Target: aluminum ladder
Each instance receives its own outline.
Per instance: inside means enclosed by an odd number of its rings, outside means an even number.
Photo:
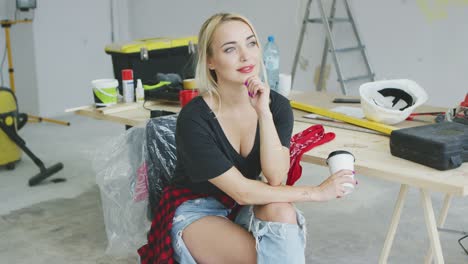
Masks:
[[[346,11],[347,17],[335,17],[336,5],[337,0],[333,0],[332,1],[329,17],[326,14],[322,0],[317,0],[321,18],[309,18],[312,0],[308,0],[308,1],[301,29],[294,59],[292,73],[292,82],[294,82],[298,62],[304,38],[306,27],[308,23],[320,23],[324,25],[326,35],[324,48],[323,50],[318,83],[317,90],[321,92],[322,88],[325,68],[327,61],[328,52],[331,52],[342,93],[346,95],[347,93],[347,83],[360,80],[365,80],[374,81],[375,75],[370,66],[365,46],[363,44],[359,35],[347,0],[338,0],[343,2]],[[365,65],[366,73],[362,75],[344,78],[338,54],[342,54],[348,52],[355,52],[360,51],[360,55]],[[356,46],[341,48],[336,48],[332,33],[333,23],[351,23],[353,33],[357,42]]]

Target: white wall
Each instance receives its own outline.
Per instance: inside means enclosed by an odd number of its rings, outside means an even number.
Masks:
[[[104,53],[104,46],[110,43],[111,39],[110,20],[110,1],[103,1],[83,0],[79,1],[65,0],[39,1],[35,17],[34,25],[35,39],[34,44],[36,52],[37,78],[39,90],[40,115],[49,116],[62,114],[64,109],[92,103],[93,98],[90,83],[92,79],[113,77],[110,57]]]
[[[9,5],[10,5],[7,0],[0,0],[0,20],[3,20],[9,18],[8,14],[8,10],[10,9]],[[5,42],[4,29],[0,27],[0,64],[2,59],[5,49]],[[9,77],[7,76],[8,72],[7,69],[3,67],[8,67],[6,59],[5,58],[5,63],[2,67],[2,65],[0,65],[0,73],[4,76],[2,77],[6,79]],[[7,82],[3,82],[3,85],[7,85],[9,83]]]
[[[365,0],[366,8],[359,8],[356,4],[354,9],[359,21],[360,29],[366,40],[374,67],[379,79],[388,78],[399,78],[403,77],[413,79],[426,89],[429,95],[429,103],[442,106],[452,106],[461,102],[468,90],[468,76],[465,72],[468,66],[468,2],[455,0],[449,1],[432,1],[427,0],[413,1],[377,1]]]
[[[113,7],[113,27],[114,37],[113,42],[121,42],[123,43],[131,41],[133,39],[130,37],[129,26],[130,28],[129,17],[129,0],[111,0]]]
[[[301,22],[302,11],[300,9],[301,1],[261,0],[252,1],[246,0],[230,1],[214,0],[205,0],[193,1],[185,0],[163,1],[140,0],[134,2],[129,6],[130,14],[130,30],[132,38],[142,38],[160,36],[170,36],[177,37],[189,35],[197,35],[201,24],[209,17],[215,13],[220,12],[233,12],[241,14],[245,16],[251,21],[260,37],[263,44],[266,43],[267,36],[273,34],[276,38],[282,53],[281,71],[290,71],[292,59],[289,59],[294,53],[292,46],[295,46],[296,31]]]
[[[429,103],[442,106],[453,106],[461,101],[468,90],[468,79],[463,71],[468,68],[468,37],[466,25],[468,24],[468,3],[464,1],[434,1],[430,0],[408,1],[390,1],[356,0],[350,1],[360,33],[367,47],[370,60],[378,79],[409,78],[419,83],[429,94]],[[207,0],[193,1],[185,0],[165,1],[141,0],[135,1],[130,6],[130,27],[131,37],[138,38],[161,36],[180,36],[197,34],[202,22],[215,12],[228,11],[240,13],[250,18],[264,43],[269,34],[275,34],[281,53],[281,72],[291,72],[295,51],[306,0],[295,1],[263,0],[251,1],[243,0],[235,1]],[[321,26],[309,24],[302,54],[300,69],[297,76],[294,89],[305,90],[314,90],[315,86],[313,81],[315,68],[319,66],[324,34]],[[350,36],[349,29],[344,26],[337,26],[337,46],[341,47],[349,45]],[[355,72],[360,66],[354,57],[342,58],[351,64],[343,68],[348,75],[360,74]],[[336,75],[333,70],[327,85],[329,91],[339,92]],[[312,13],[317,16],[317,7],[314,3]],[[352,94],[356,94],[358,85],[354,85]],[[338,14],[343,11],[338,8]]]
[[[39,107],[38,92],[36,78],[35,63],[34,34],[32,24],[28,23],[14,24],[10,28],[10,42],[11,42],[15,85],[15,89],[20,111],[36,115],[39,111]],[[4,19],[15,20],[15,1],[10,1],[2,0],[0,3],[0,19]],[[3,85],[11,89],[10,79],[8,72],[8,60],[6,56],[2,69],[3,77]],[[6,49],[5,38],[5,30],[1,27],[0,40],[0,61]],[[17,19],[31,18],[31,14],[29,13],[17,13]]]
[[[132,39],[159,36],[175,36],[196,35],[202,22],[215,12],[228,11],[240,13],[250,18],[264,43],[269,34],[275,34],[281,53],[281,71],[290,73],[306,0],[291,1],[269,0],[246,1],[200,0],[196,1],[184,0],[165,1],[145,0],[133,1],[109,0],[93,1],[49,0],[38,2],[33,24],[17,25],[12,28],[12,38],[15,74],[21,109],[47,116],[61,115],[66,108],[92,103],[92,97],[89,82],[97,78],[113,77],[111,59],[104,51],[104,46],[111,42],[110,11],[110,1],[114,1],[115,41],[126,42]],[[394,1],[350,0],[364,42],[368,48],[369,57],[378,79],[391,78],[409,78],[415,80],[428,91],[431,104],[449,106],[457,104],[468,90],[468,77],[464,72],[468,67],[468,37],[466,26],[468,22],[468,4],[463,0],[434,1],[430,0],[408,1]],[[310,25],[307,31],[301,62],[294,89],[315,90],[313,79],[315,69],[319,65],[323,42],[323,31],[319,25]],[[14,17],[14,1],[0,0],[0,18]],[[349,45],[349,30],[343,27],[336,27],[337,32],[344,33],[338,37],[339,46]],[[339,92],[334,71],[327,82],[328,91]],[[358,63],[351,58],[347,73],[358,68]],[[0,51],[4,50],[3,30],[0,34]],[[313,13],[318,13],[314,4]],[[5,67],[4,76],[8,80]]]
[[[104,47],[111,42],[110,0],[101,1],[85,0],[80,1],[64,0],[50,0],[48,1],[39,1],[32,24],[16,25],[11,29],[17,93],[21,111],[40,115],[45,117],[62,115],[65,109],[82,105],[91,104],[93,100],[90,81],[99,78],[113,78],[111,59],[104,51]],[[0,5],[2,15],[14,18],[15,2],[3,0]]]

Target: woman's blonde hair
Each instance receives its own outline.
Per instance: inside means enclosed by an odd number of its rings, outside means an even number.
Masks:
[[[212,54],[212,49],[211,45],[213,40],[214,33],[221,24],[230,21],[239,21],[244,23],[250,27],[257,41],[257,45],[261,51],[261,47],[257,33],[248,19],[238,14],[226,13],[219,13],[210,17],[209,19],[205,21],[200,30],[198,37],[198,58],[195,77],[197,86],[202,93],[208,93],[211,97],[214,93],[219,102],[220,96],[217,90],[218,87],[216,73],[208,68],[207,60]],[[260,60],[260,74],[262,72],[264,81],[267,82],[265,68],[263,64],[263,60]]]

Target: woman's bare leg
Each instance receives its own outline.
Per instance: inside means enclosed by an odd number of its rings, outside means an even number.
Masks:
[[[189,250],[193,258],[200,264],[221,263],[243,263],[256,264],[256,256],[255,239],[248,231],[236,224],[225,218],[214,216],[208,216],[200,219],[187,226],[182,233],[182,237],[186,246]]]
[[[193,258],[200,264],[221,263],[257,263],[257,255],[255,238],[247,230],[225,218],[214,216],[207,216],[196,221],[185,228],[182,234],[182,237]],[[297,224],[296,215],[296,211],[292,204],[288,203],[270,203],[272,204],[254,206],[255,217],[263,221]]]
[[[291,203],[272,203],[271,204],[259,206],[254,206],[253,211],[255,215],[255,219],[251,220],[250,224],[252,233],[257,240],[257,259],[258,263],[280,263],[305,264],[305,245],[306,241],[305,234],[305,219],[295,208]]]
[[[269,204],[263,205],[258,205],[254,206],[254,210],[255,216],[259,219],[263,221],[276,222],[284,223],[297,224],[296,211],[293,205],[289,203],[273,203]]]

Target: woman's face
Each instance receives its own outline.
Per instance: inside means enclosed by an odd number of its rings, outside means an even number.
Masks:
[[[258,76],[259,72],[260,58],[260,51],[254,34],[248,25],[240,21],[230,21],[222,23],[213,34],[213,40],[211,45],[212,55],[208,59],[208,68],[216,72],[218,83],[225,83],[227,82],[239,84],[243,84],[248,77],[253,76]]]

